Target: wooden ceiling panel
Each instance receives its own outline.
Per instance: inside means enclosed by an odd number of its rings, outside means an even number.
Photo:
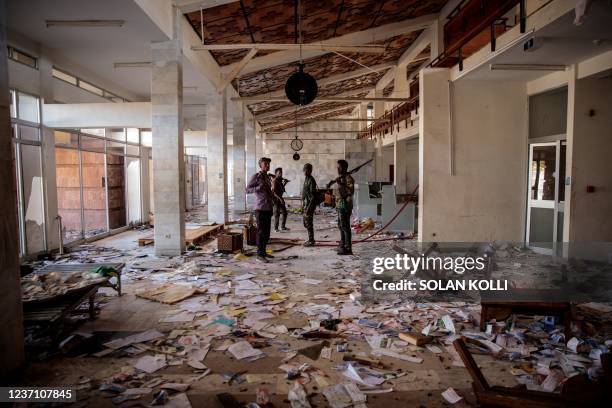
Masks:
[[[270,68],[245,75],[241,77],[239,87],[241,95],[248,96],[274,91],[283,88],[286,81],[291,74],[295,72],[297,68],[295,62]],[[363,67],[336,54],[325,54],[325,55],[304,60],[305,66],[305,71],[312,75],[318,80],[334,75],[346,73]],[[387,52],[381,55],[373,54],[361,54],[349,53],[343,54],[366,66],[373,66],[382,63],[396,61],[418,36],[421,32],[414,32],[406,35],[394,37],[386,41]]]
[[[249,105],[249,109],[251,110],[253,114],[257,115],[291,106],[296,106],[289,102],[277,102],[267,101],[265,102],[261,102]]]
[[[345,115],[352,113],[354,106],[350,106],[345,109],[336,111],[335,112],[322,115],[316,117],[316,119],[327,119]],[[288,129],[294,127],[294,123],[288,123],[271,127],[270,128],[271,131],[278,131]],[[308,121],[304,121],[299,123],[302,125],[312,122]]]
[[[330,38],[420,16],[439,11],[447,0],[327,0],[323,2],[318,0],[302,0],[302,34],[304,43],[326,40]],[[206,44],[241,43],[261,42],[268,43],[279,43],[294,42],[295,36],[294,0],[243,0],[204,10],[204,38]],[[213,54],[220,66],[237,62],[246,52],[217,51]],[[200,35],[200,11],[185,14],[195,31]]]
[[[348,103],[342,102],[326,102],[317,105],[309,106],[304,107],[298,110],[298,117],[313,115],[319,112],[324,111],[335,108],[341,108],[344,106],[354,106],[355,104]],[[289,112],[284,114],[273,117],[279,120],[295,120],[295,112]]]
[[[241,17],[237,18],[233,18],[221,19],[209,22],[207,21],[205,16],[204,18],[206,22],[204,32],[205,30],[205,43],[214,43],[218,42],[223,43],[229,43],[228,37],[234,37],[234,39],[231,43],[250,42],[250,33],[245,19]],[[248,42],[243,40],[248,37]]]
[[[319,90],[318,96],[331,96],[340,94],[340,93],[369,86],[374,86],[379,79],[384,75],[385,71],[381,71],[379,72],[373,73],[354,78],[348,79],[344,81],[337,82],[326,86]]]

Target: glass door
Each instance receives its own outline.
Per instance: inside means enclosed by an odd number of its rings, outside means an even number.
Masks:
[[[529,169],[528,200],[526,234],[526,240],[532,248],[545,253],[552,253],[557,243],[562,241],[563,233],[563,219],[565,183],[565,142],[557,141],[546,143],[535,143],[530,145],[529,152]]]

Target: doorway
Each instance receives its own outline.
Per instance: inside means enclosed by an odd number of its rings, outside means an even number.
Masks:
[[[559,140],[554,142],[538,143],[532,143],[529,147],[529,159],[527,213],[526,240],[530,247],[544,253],[551,254],[555,251],[558,243],[563,241],[563,222],[565,194],[565,169],[566,147],[565,141]]]

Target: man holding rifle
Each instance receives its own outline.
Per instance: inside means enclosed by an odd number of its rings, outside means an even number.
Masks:
[[[337,253],[340,255],[352,255],[351,227],[350,223],[353,206],[354,180],[348,170],[348,162],[345,160],[338,160],[337,170],[339,175],[336,179],[329,182],[326,188],[330,188],[334,183],[337,185],[334,192],[338,217],[338,226],[341,238]]]
[[[279,167],[275,169],[275,175],[272,181],[272,190],[276,198],[274,206],[274,228],[275,232],[279,232],[279,218],[281,218],[280,226],[281,224],[281,230],[286,231],[290,229],[286,227],[287,212],[286,205],[282,195],[285,193],[285,186],[290,180],[283,178],[283,169]]]

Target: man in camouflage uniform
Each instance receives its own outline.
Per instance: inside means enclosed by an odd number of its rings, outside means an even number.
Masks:
[[[348,163],[344,160],[338,160],[338,168],[339,177],[328,184],[328,188],[335,183],[336,185],[334,190],[335,200],[338,217],[338,226],[341,236],[340,244],[337,253],[340,255],[352,255],[352,246],[351,227],[350,223],[353,206],[354,180],[348,172]]]
[[[304,246],[311,247],[315,245],[313,220],[314,222],[314,214],[317,203],[317,187],[316,182],[312,174],[312,166],[310,163],[306,163],[303,168],[303,170],[305,177],[302,193],[303,213],[303,223],[308,233],[308,239],[305,241]]]
[[[281,226],[281,230],[286,231],[290,229],[286,227],[287,212],[286,205],[282,195],[285,193],[285,186],[289,180],[283,178],[283,171],[280,167],[275,169],[275,175],[272,181],[272,190],[276,198],[273,209],[274,213],[274,231],[279,233],[279,217],[281,220],[280,224]]]

